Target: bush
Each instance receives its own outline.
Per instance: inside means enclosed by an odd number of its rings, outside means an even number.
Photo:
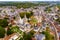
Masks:
[[[3,38],[5,35],[5,29],[4,28],[0,26],[0,38]]]

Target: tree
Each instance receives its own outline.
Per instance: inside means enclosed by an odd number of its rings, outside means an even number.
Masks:
[[[24,15],[27,13],[25,12],[21,12],[20,15],[21,18],[24,18]]]
[[[49,13],[50,11],[51,13],[51,8],[48,7],[44,10]]]
[[[43,31],[42,34],[45,34],[45,40],[54,40],[54,36],[50,34],[50,30],[49,27],[46,27],[46,31]]]
[[[11,26],[7,31],[7,35],[11,35],[9,34],[20,32],[19,27],[17,26]]]
[[[13,33],[15,33],[10,29],[7,30],[7,35],[9,35]]]
[[[33,36],[35,32],[36,31],[31,30],[29,33],[25,33],[24,31],[23,38],[19,39],[22,40],[31,40],[31,39]]]
[[[4,27],[8,26],[8,22],[7,19],[0,19],[0,26]]]
[[[33,17],[32,17],[30,21],[30,23],[34,25],[35,24],[37,23],[37,19]]]
[[[19,32],[19,27],[17,26],[13,26],[15,27],[11,27],[11,31],[15,32]]]
[[[0,26],[0,38],[3,38],[5,35],[5,29],[4,28]]]
[[[31,11],[26,13],[26,17],[29,18],[33,15],[33,12]]]
[[[33,14],[33,12],[31,11],[29,12],[21,12],[20,15],[21,18],[24,18],[25,14],[27,18],[30,18]]]
[[[27,11],[26,16],[28,19],[31,15],[31,13],[29,12],[28,13]]]

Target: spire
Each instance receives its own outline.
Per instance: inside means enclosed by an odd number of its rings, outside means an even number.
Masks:
[[[25,14],[24,16],[25,20],[27,18]]]
[[[25,14],[24,17],[24,22],[27,22],[27,18]]]

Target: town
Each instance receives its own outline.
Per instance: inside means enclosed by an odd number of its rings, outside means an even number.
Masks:
[[[19,5],[17,6],[12,5],[12,2],[10,6],[9,6],[8,2],[6,7],[5,3],[1,2],[4,4],[0,4],[0,40],[60,40],[60,3],[58,6],[58,4],[54,2],[54,3],[40,2],[37,3],[37,1],[35,6],[35,2],[24,2],[24,4],[22,4],[23,2]],[[24,5],[25,6],[20,6],[20,5]],[[37,4],[40,3],[42,4]],[[4,6],[1,6],[2,5]],[[29,6],[26,6],[27,5]]]

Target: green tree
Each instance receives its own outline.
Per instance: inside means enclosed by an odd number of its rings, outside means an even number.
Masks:
[[[11,31],[15,32],[19,32],[19,27],[18,26],[14,26],[14,28],[12,25],[11,30]]]
[[[29,33],[25,33],[24,31],[23,38],[19,39],[22,40],[31,40],[31,39],[33,36],[35,32],[36,31],[31,30]]]
[[[41,32],[44,34],[45,34],[45,40],[54,40],[54,36],[50,34],[50,30],[49,27],[46,27],[46,31]]]
[[[26,12],[26,17],[29,18],[33,15],[33,12]]]
[[[7,35],[9,35],[13,33],[15,33],[10,29],[7,30]]]
[[[25,14],[27,18],[30,18],[33,14],[33,12],[31,11],[29,12],[21,12],[20,15],[21,18],[24,18]]]
[[[8,26],[8,22],[7,19],[0,19],[0,26],[4,27]]]
[[[49,13],[50,11],[51,13],[51,8],[48,7],[44,10]]]
[[[25,18],[24,17],[26,13],[27,12],[21,12],[20,15],[21,18]]]
[[[0,26],[0,38],[3,38],[5,35],[5,29],[4,28]]]
[[[17,26],[10,26],[12,27],[8,28],[7,33],[7,35],[11,35],[9,34],[20,32],[19,27]]]
[[[32,22],[32,24],[36,24],[37,23],[37,19],[33,17],[33,19],[32,17],[30,21]]]

